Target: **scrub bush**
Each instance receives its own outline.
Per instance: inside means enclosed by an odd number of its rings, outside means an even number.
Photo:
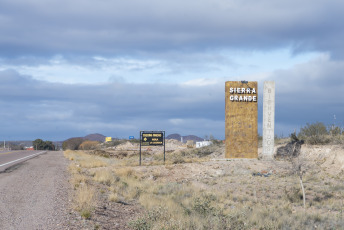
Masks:
[[[304,127],[302,127],[298,135],[299,139],[304,139],[306,143],[313,145],[320,145],[329,143],[331,141],[328,135],[329,133],[325,125],[321,122],[317,122],[312,124],[306,123],[308,124]]]

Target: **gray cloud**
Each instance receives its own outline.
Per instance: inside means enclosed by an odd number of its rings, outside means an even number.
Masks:
[[[266,79],[276,81],[276,122],[277,132],[287,134],[308,122],[321,121],[330,124],[335,113],[339,124],[344,123],[343,104],[341,92],[344,87],[342,75],[344,69],[343,56],[344,51],[343,40],[344,2],[339,0],[308,0],[304,1],[288,0],[279,1],[263,0],[227,1],[223,0],[207,1],[161,1],[155,0],[107,1],[77,0],[73,1],[3,0],[0,4],[0,68],[5,70],[8,66],[14,69],[0,72],[0,115],[1,129],[0,138],[27,139],[44,136],[56,140],[98,132],[108,135],[123,137],[143,129],[165,129],[168,133],[177,132],[202,136],[210,133],[222,139],[224,135],[224,82],[196,86],[164,83],[136,84],[125,82],[131,76],[122,76],[120,70],[128,74],[152,69],[147,75],[165,79],[187,73],[197,74],[209,71],[222,74],[218,69],[228,66],[240,69],[240,63],[236,63],[220,52],[235,50],[271,51],[277,48],[291,48],[294,54],[312,51],[329,53],[329,58],[321,58],[292,68],[273,72]],[[109,83],[94,85],[52,83],[36,80],[39,73],[28,76],[19,74],[21,67],[30,66],[55,65],[51,62],[66,64],[71,68],[82,66],[98,70],[110,66],[114,67],[109,73]],[[95,60],[96,56],[104,57],[107,61]],[[259,108],[261,121],[261,98],[260,94]],[[260,93],[263,84],[260,80]]]
[[[318,121],[323,122],[327,125],[333,124],[333,116],[336,115],[337,119],[337,125],[344,126],[344,104],[342,92],[344,88],[344,81],[341,74],[344,70],[344,61],[331,61],[326,58],[320,58],[298,66],[292,69],[275,71],[271,77],[276,83],[276,122],[290,127],[289,132],[293,129],[298,129],[306,124]]]
[[[342,58],[343,48],[341,42],[343,38],[342,27],[344,3],[338,0],[294,1],[271,1],[267,0],[253,1],[225,1],[221,0],[211,1],[159,1],[155,0],[145,1],[136,0],[128,1],[48,1],[0,1],[0,28],[2,32],[0,38],[0,46],[3,56],[48,55],[62,54],[92,55],[96,54],[114,56],[118,55],[149,54],[177,50],[188,53],[221,48],[267,50],[279,47],[293,47],[295,53],[307,51],[322,51],[329,52],[333,57]]]
[[[218,85],[198,87],[162,84],[140,84],[112,83],[100,85],[72,85],[51,83],[35,80],[27,76],[22,76],[13,71],[2,71],[0,75],[0,107],[5,108],[0,114],[0,122],[9,124],[3,129],[2,136],[12,132],[11,136],[25,134],[31,138],[34,133],[45,134],[48,128],[49,138],[56,139],[79,135],[84,135],[90,132],[101,132],[105,134],[122,137],[140,131],[140,129],[160,129],[186,131],[194,131],[201,135],[219,131],[205,130],[205,122],[218,125],[215,129],[223,122],[224,114],[215,112],[223,110],[223,90],[218,91]]]
[[[137,84],[122,82],[110,82],[106,84],[90,85],[51,83],[35,80],[29,76],[23,76],[13,71],[1,71],[0,77],[0,121],[2,128],[0,138],[27,139],[41,137],[57,140],[63,139],[73,136],[81,136],[94,132],[99,132],[109,136],[125,137],[129,135],[136,135],[140,130],[151,129],[159,129],[164,130],[168,133],[195,134],[201,136],[212,134],[219,138],[224,138],[224,82],[200,85],[160,84]],[[344,103],[341,96],[344,83],[342,76],[344,69],[344,62],[323,57],[295,67],[291,69],[279,70],[270,74],[265,80],[276,80],[276,133],[286,135],[310,122],[320,121],[328,125],[333,124],[333,115],[336,115],[338,125],[344,126]],[[259,122],[261,127],[262,111],[262,94],[263,78],[259,83]]]

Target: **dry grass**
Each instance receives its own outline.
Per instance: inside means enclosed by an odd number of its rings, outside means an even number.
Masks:
[[[95,204],[95,189],[92,187],[85,184],[85,185],[79,187],[76,192],[75,195],[74,203],[75,205],[75,209],[80,212],[81,216],[85,218],[85,219],[89,219],[91,216],[92,211]]]
[[[66,150],[65,152],[64,150],[64,156],[68,159],[72,161],[74,160],[74,158],[75,154],[74,151],[70,150]]]
[[[261,229],[301,229],[324,228],[331,225],[334,230],[343,224],[343,220],[340,216],[343,209],[338,205],[338,200],[343,200],[343,196],[338,193],[339,197],[322,200],[320,210],[314,210],[309,207],[310,211],[305,213],[302,207],[302,201],[300,198],[301,193],[296,179],[292,177],[287,177],[287,184],[281,182],[284,178],[274,178],[273,181],[277,183],[275,188],[271,187],[270,183],[265,185],[268,179],[260,178],[255,182],[251,178],[246,181],[242,181],[233,185],[234,190],[225,191],[226,186],[222,178],[213,178],[212,180],[216,186],[203,190],[193,184],[173,183],[159,183],[155,182],[145,183],[136,182],[132,184],[128,183],[127,191],[132,186],[138,187],[141,191],[138,199],[141,205],[145,207],[147,211],[145,215],[135,221],[130,222],[133,229],[139,229],[143,226],[147,226],[151,229]],[[322,209],[324,206],[326,210],[331,210],[332,215],[322,215]],[[288,191],[283,192],[284,186],[292,186]],[[234,181],[244,180],[242,177],[234,179]],[[326,192],[322,194],[324,197],[329,196]],[[254,191],[252,191],[252,183],[254,186]]]
[[[75,174],[71,177],[70,182],[74,188],[77,188],[86,183],[87,177],[85,175],[79,174]]]
[[[96,171],[94,175],[94,180],[103,184],[110,186],[114,181],[114,177],[112,171],[108,169],[103,169]]]
[[[122,167],[120,168],[114,169],[114,172],[117,176],[122,177],[129,177],[134,175],[135,173],[133,169],[131,168],[133,167]]]
[[[77,162],[78,166],[82,167],[83,168],[92,168],[103,167],[108,165],[107,160],[106,158],[97,156],[95,155],[91,155],[81,151],[77,151],[68,150],[64,151],[64,153],[65,157],[72,161],[73,161]]]
[[[107,166],[107,164],[105,160],[104,158],[104,160],[99,157],[90,157],[88,158],[84,158],[84,159],[79,161],[80,165],[80,167],[87,168],[94,168],[103,167]]]
[[[270,177],[253,177],[250,172],[262,162],[258,161],[228,161],[217,164],[209,168],[207,161],[210,152],[206,149],[199,153],[191,149],[177,154],[175,159],[182,157],[193,164],[176,164],[158,165],[136,167],[137,163],[127,166],[135,158],[131,157],[113,161],[91,156],[82,152],[70,152],[65,154],[75,165],[69,167],[74,176],[74,183],[79,185],[77,192],[80,196],[76,201],[78,210],[92,210],[92,207],[81,208],[84,200],[88,200],[81,190],[87,183],[87,190],[92,190],[91,184],[106,186],[104,192],[110,202],[138,203],[145,208],[146,213],[129,224],[132,229],[315,229],[339,229],[344,226],[343,215],[343,204],[344,196],[342,182],[343,177],[336,178],[323,173],[317,168],[305,175],[304,180],[307,202],[306,213],[303,208],[302,199],[297,177],[289,173],[283,172],[274,174]],[[87,167],[82,163],[91,159],[105,163],[98,167]],[[190,176],[193,168],[202,167],[196,177]],[[223,167],[226,173],[215,173]],[[180,178],[170,177],[177,173]],[[96,192],[93,187],[93,200]],[[92,183],[86,182],[92,179]]]
[[[71,161],[71,163],[68,168],[71,175],[70,182],[73,187],[74,187],[75,191],[74,195],[73,202],[74,209],[78,211],[83,218],[88,219],[91,217],[94,207],[96,200],[96,188],[88,183],[91,179],[85,172],[85,168],[92,168],[100,166],[107,166],[106,162],[102,159],[99,159],[99,157],[90,155],[83,152],[67,150],[68,151],[64,151],[64,156]],[[100,172],[95,178],[100,182],[106,181],[106,177]]]
[[[117,202],[120,201],[118,196],[117,193],[110,193],[108,197],[109,201],[113,202]]]

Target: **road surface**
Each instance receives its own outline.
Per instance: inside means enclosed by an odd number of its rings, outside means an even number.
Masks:
[[[12,230],[51,229],[57,230],[64,229],[76,229],[70,226],[71,221],[69,214],[70,200],[69,202],[71,188],[68,182],[69,176],[67,171],[68,161],[64,156],[62,152],[51,151],[37,156],[29,156],[33,154],[38,154],[42,151],[16,151],[11,153],[7,152],[0,152],[1,167],[6,167],[12,163],[5,165],[4,164],[23,157],[34,158],[27,160],[0,172],[0,229]]]
[[[17,150],[12,151],[11,150],[7,151],[0,151],[0,172],[2,172],[11,167],[15,165],[35,157],[41,154],[46,153],[46,151],[41,151],[43,150],[37,151],[33,151]]]

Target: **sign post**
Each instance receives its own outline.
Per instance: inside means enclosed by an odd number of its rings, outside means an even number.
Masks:
[[[164,164],[165,162],[165,131],[140,131],[140,158],[139,163],[141,167],[141,159],[142,161],[141,152],[141,147],[144,146],[164,146]]]

